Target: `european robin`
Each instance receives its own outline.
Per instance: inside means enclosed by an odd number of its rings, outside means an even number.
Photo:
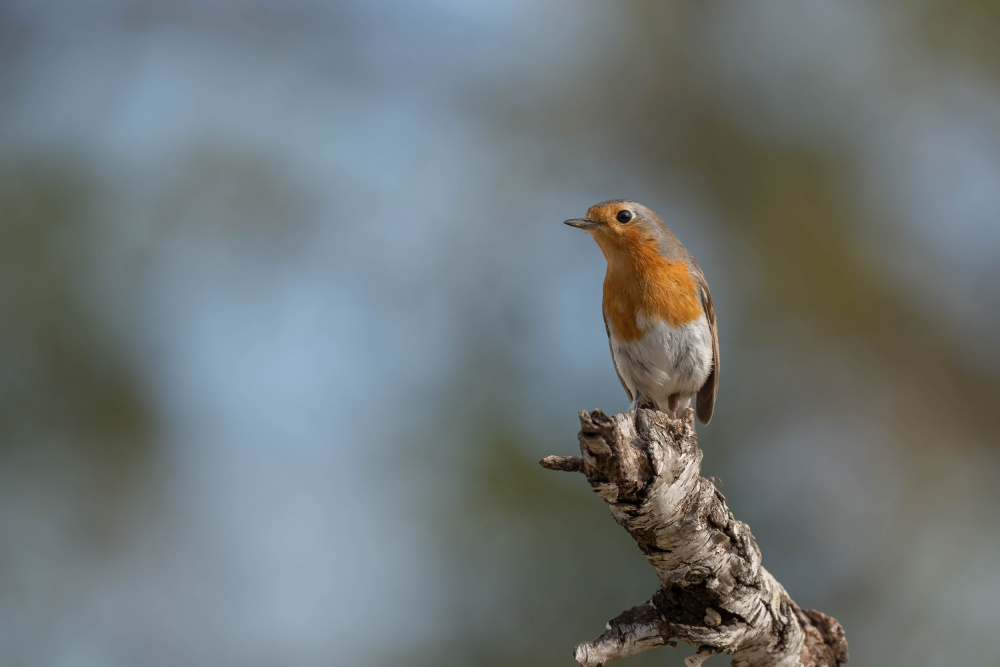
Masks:
[[[619,379],[629,398],[634,417],[639,406],[651,404],[674,419],[697,397],[696,411],[699,421],[707,425],[713,414],[719,379],[719,350],[716,318],[709,288],[703,273],[691,254],[658,216],[645,206],[628,200],[610,200],[591,206],[584,218],[566,220],[565,224],[585,230],[592,235],[606,258],[607,270],[603,287],[603,314],[613,362]]]

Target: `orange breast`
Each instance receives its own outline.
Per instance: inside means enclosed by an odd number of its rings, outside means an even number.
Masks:
[[[617,337],[627,342],[639,340],[644,332],[638,327],[637,316],[642,315],[650,319],[661,319],[676,328],[699,318],[703,313],[696,284],[684,260],[672,261],[665,260],[653,244],[644,244],[627,252],[606,253],[608,267],[604,283],[603,304],[604,312],[613,325]]]

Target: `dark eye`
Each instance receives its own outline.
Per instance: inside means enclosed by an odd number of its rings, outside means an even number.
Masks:
[[[632,211],[627,210],[622,210],[617,213],[616,217],[619,222],[623,224],[628,223],[633,217]]]

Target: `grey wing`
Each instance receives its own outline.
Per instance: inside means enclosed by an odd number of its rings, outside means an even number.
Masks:
[[[719,378],[719,348],[717,322],[713,303],[707,283],[700,269],[695,265],[694,275],[699,286],[701,304],[707,318],[712,339],[712,349],[713,357],[712,368],[706,381],[697,394],[697,403],[696,410],[699,421],[704,424],[708,424],[713,416],[714,408],[718,392]]]
[[[624,381],[618,368],[610,338],[610,329],[607,320],[607,316],[602,312],[609,344],[609,348],[613,364],[618,378],[631,403],[634,399],[632,393]]]

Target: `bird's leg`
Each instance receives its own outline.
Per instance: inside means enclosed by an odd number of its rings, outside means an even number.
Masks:
[[[676,416],[679,403],[680,396],[677,392],[668,396],[667,407],[668,408],[667,412],[671,420],[676,420],[678,416]]]
[[[636,395],[630,406],[630,410],[631,418],[637,434],[639,434],[638,415],[639,417],[639,407],[646,399],[644,395],[636,391]]]
[[[677,413],[682,416],[686,410],[691,406],[692,402],[693,396],[686,396],[681,400],[679,402],[677,408]]]

